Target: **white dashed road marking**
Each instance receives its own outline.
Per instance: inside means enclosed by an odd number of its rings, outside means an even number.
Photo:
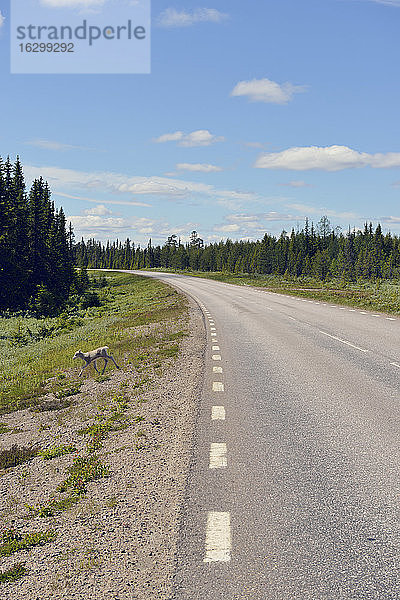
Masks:
[[[349,342],[345,340],[339,338],[335,336],[329,334],[323,331],[319,330],[320,333],[338,341],[342,343],[350,346],[362,352],[366,353],[369,351],[368,350],[360,348]]]
[[[214,366],[213,368],[213,372],[216,373],[222,373],[223,371],[222,367],[218,367]]]
[[[209,468],[212,469],[216,469],[225,468],[227,465],[227,450],[226,443],[211,443],[210,451]]]
[[[224,384],[221,382],[213,382],[213,384],[212,388],[214,392],[223,392],[224,390]]]
[[[392,362],[390,364],[396,367],[400,368],[400,365],[398,363]]]
[[[211,333],[211,336],[215,336],[218,334],[215,333]]]
[[[229,562],[230,558],[232,542],[231,541],[231,535],[230,512],[209,512],[207,519],[205,549],[205,556],[203,560],[205,563],[216,562]]]
[[[212,346],[212,350],[215,351],[219,351],[220,349],[220,347],[216,345],[214,346]]]
[[[212,359],[216,361],[221,361],[221,355],[212,355]]]
[[[211,416],[212,420],[225,420],[226,414],[224,406],[212,406]]]
[[[216,328],[214,327],[210,327],[211,332],[212,331],[216,331]]]

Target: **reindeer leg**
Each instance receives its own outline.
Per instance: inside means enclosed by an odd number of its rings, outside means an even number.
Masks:
[[[104,357],[104,361],[105,361],[104,367],[102,373],[103,375],[104,373],[108,362],[107,358]]]
[[[81,376],[85,368],[86,369],[90,363],[86,363],[82,368],[79,374],[79,378]]]
[[[96,372],[100,374],[97,368],[96,361],[95,359],[93,362],[94,367],[96,371]]]
[[[118,369],[120,369],[120,368],[117,364],[114,359],[110,354],[109,357],[113,362]]]

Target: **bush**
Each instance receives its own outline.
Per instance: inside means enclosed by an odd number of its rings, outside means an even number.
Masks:
[[[48,400],[41,403],[29,409],[34,412],[41,412],[61,410],[67,408],[72,405],[72,401],[65,398],[59,398],[61,399]]]
[[[49,530],[44,532],[30,533],[23,535],[12,529],[3,530],[0,546],[0,556],[8,556],[21,550],[29,549],[35,546],[41,546],[55,539],[56,535],[54,531]]]
[[[71,453],[76,452],[76,447],[71,444],[69,445],[61,445],[57,447],[50,448],[39,453],[44,460],[49,460],[61,456]]]
[[[30,310],[37,316],[56,316],[60,311],[60,307],[64,304],[61,298],[49,290],[46,285],[39,285],[36,292],[35,296],[31,299],[30,306]]]
[[[97,293],[92,291],[87,291],[89,292],[85,292],[80,302],[80,305],[82,309],[86,309],[93,306],[93,307],[97,307],[101,305],[100,299]]]
[[[35,457],[38,453],[38,448],[18,446],[19,445],[15,444],[9,449],[0,451],[0,468],[3,469],[11,468],[28,461]]]
[[[0,571],[0,583],[3,583],[15,581],[23,577],[27,573],[27,569],[25,568],[24,563],[16,563],[9,569],[5,571]]]

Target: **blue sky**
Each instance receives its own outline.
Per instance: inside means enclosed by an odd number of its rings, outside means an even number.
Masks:
[[[316,222],[326,213],[334,225],[361,227],[366,220],[380,221],[384,229],[400,234],[400,80],[399,76],[400,0],[266,0],[199,2],[152,2],[152,73],[148,75],[10,75],[10,3],[0,0],[0,155],[20,155],[29,181],[40,174],[49,180],[57,206],[62,206],[74,225],[77,237],[105,239],[129,238],[140,244],[162,243],[174,232],[185,240],[194,228],[206,240],[261,238],[265,232],[276,234],[303,224],[305,215]],[[116,0],[39,0],[50,7],[58,2],[84,14]]]

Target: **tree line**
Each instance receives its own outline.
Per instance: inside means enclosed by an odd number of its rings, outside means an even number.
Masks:
[[[0,310],[13,310],[30,309],[34,312],[50,313],[55,312],[64,304],[70,293],[73,282],[78,281],[74,268],[73,232],[71,226],[68,230],[63,208],[55,209],[48,184],[41,178],[34,180],[31,188],[27,190],[22,168],[19,158],[13,164],[8,157],[5,162],[0,158]]]
[[[155,268],[269,275],[270,274],[288,277],[313,277],[322,281],[338,277],[345,281],[387,279],[400,279],[400,237],[389,232],[383,234],[380,223],[376,227],[367,222],[362,230],[349,230],[344,233],[332,226],[326,215],[315,225],[306,219],[303,227],[275,236],[266,233],[260,241],[233,241],[229,239],[214,243],[205,244],[195,230],[187,243],[182,243],[176,234],[170,235],[163,245],[153,246],[151,239],[145,248],[136,245],[129,239],[104,244],[94,239],[75,244],[72,227],[67,225],[63,208],[55,209],[48,184],[41,178],[35,180],[28,191],[19,159],[12,163],[8,157],[5,162],[0,158],[0,310],[29,310],[41,314],[57,313],[72,295],[84,294],[89,286],[85,268],[136,269]],[[84,269],[78,276],[76,265]]]
[[[284,230],[278,238],[266,233],[262,239],[257,241],[233,241],[229,239],[215,243],[205,244],[195,231],[190,234],[190,242],[183,244],[176,235],[170,235],[163,245],[152,246],[151,239],[145,249],[135,245],[130,239],[104,244],[92,238],[86,242],[82,239],[75,247],[75,256],[78,265],[91,268],[135,269],[150,268],[167,268],[204,271],[217,271],[233,273],[270,274],[292,277],[308,276],[323,281],[337,277],[345,281],[387,279],[400,279],[400,238],[390,233],[383,234],[380,223],[375,227],[370,223],[365,223],[363,230],[349,230],[343,234],[338,227],[333,227],[327,217],[323,216],[315,226],[306,217],[304,227],[289,234]]]

